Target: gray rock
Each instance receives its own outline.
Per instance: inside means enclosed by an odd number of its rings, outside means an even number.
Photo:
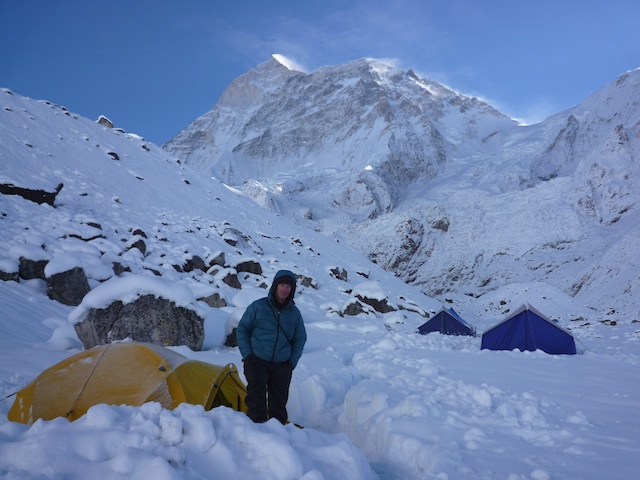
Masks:
[[[14,281],[19,282],[19,276],[18,272],[6,272],[2,270],[0,270],[0,280],[3,281]]]
[[[347,305],[344,309],[343,315],[350,316],[356,316],[365,313],[369,313],[360,302],[355,299]]]
[[[232,332],[227,336],[225,340],[224,345],[228,347],[236,347],[238,346],[236,332],[237,334],[237,328],[233,328]]]
[[[250,273],[258,275],[262,275],[263,272],[260,263],[254,260],[245,260],[247,261],[242,261],[235,266],[237,273],[244,272]]]
[[[91,290],[86,276],[84,270],[80,267],[76,267],[70,270],[52,275],[46,278],[47,286],[47,293],[49,298],[57,301],[65,305],[75,306],[79,305],[86,294]]]
[[[12,259],[6,259],[0,258],[0,260],[4,260],[0,264],[0,280],[3,281],[14,281],[19,282],[19,265],[17,261]]]
[[[8,195],[18,195],[28,200],[41,204],[45,203],[54,206],[54,202],[57,195],[63,187],[63,183],[60,183],[54,192],[49,192],[39,189],[33,189],[18,187],[12,184],[0,184],[0,193]]]
[[[111,129],[112,128],[114,128],[114,125],[112,121],[106,117],[102,115],[101,114],[96,122],[101,125]]]
[[[338,280],[347,281],[348,274],[345,268],[335,267],[330,270],[331,275]]]
[[[32,260],[24,257],[20,257],[19,262],[19,277],[25,280],[38,279],[45,280],[44,270],[49,260]]]
[[[195,270],[199,270],[203,272],[207,272],[207,268],[204,261],[200,256],[195,255],[188,259],[182,269],[186,272],[191,272]]]
[[[448,232],[450,226],[450,222],[448,218],[442,218],[440,219],[435,221],[431,224],[431,228],[436,229],[442,230],[444,232]]]
[[[242,285],[241,284],[236,273],[228,272],[222,280],[223,282],[224,283],[231,287],[236,289],[240,289]]]
[[[394,307],[390,306],[386,299],[379,300],[361,296],[357,295],[355,296],[362,302],[371,306],[375,310],[380,313],[388,313],[397,310]]]
[[[219,308],[226,307],[227,303],[226,299],[217,292],[213,293],[213,294],[203,298],[197,299],[204,302],[208,305],[213,308]]]
[[[209,264],[210,267],[216,265],[221,266],[225,266],[226,261],[225,259],[225,255],[224,251],[219,253],[214,257],[210,259]]]
[[[91,309],[83,321],[74,326],[79,338],[87,349],[97,345],[101,345],[120,340],[130,339],[134,341],[151,343],[164,346],[179,345],[185,345],[195,351],[201,350],[204,340],[204,319],[200,317],[192,310],[176,306],[172,301],[152,295],[143,295],[133,302],[124,304],[120,301],[115,302],[103,309]]]
[[[146,243],[141,239],[143,238],[139,238],[126,249],[130,250],[134,248],[138,249],[143,255],[143,257],[146,253]]]

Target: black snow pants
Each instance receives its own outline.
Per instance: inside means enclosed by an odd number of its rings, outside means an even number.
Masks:
[[[255,423],[262,423],[271,418],[275,418],[285,425],[288,419],[288,414],[286,409],[293,368],[290,362],[273,363],[261,359],[255,355],[251,355],[244,360],[244,373],[247,380],[247,395],[245,401],[248,408],[247,414]]]

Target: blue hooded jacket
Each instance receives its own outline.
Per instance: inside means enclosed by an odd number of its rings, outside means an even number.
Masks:
[[[243,360],[252,354],[262,359],[273,363],[290,362],[293,368],[295,368],[301,356],[307,337],[302,315],[293,300],[296,288],[296,279],[294,274],[287,270],[281,270],[276,273],[268,296],[255,301],[247,308],[240,321],[236,331],[237,341]],[[279,310],[275,299],[276,288],[283,280],[292,285],[291,292],[284,307]]]

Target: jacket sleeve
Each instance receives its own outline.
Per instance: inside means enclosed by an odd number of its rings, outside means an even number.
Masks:
[[[248,356],[253,354],[251,343],[251,333],[254,327],[255,314],[253,305],[250,305],[243,314],[236,329],[236,338],[240,352],[244,361]]]
[[[306,343],[307,337],[306,331],[303,320],[301,315],[299,313],[298,320],[295,330],[293,339],[291,343],[291,355],[290,362],[295,369],[299,360],[302,354],[305,343]]]

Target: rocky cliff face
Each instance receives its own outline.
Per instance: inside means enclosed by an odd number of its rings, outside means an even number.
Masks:
[[[441,296],[454,289],[475,296],[513,282],[546,281],[575,295],[589,290],[594,269],[601,269],[605,253],[617,248],[618,235],[637,234],[640,196],[640,70],[625,73],[575,107],[557,114],[536,125],[521,126],[479,99],[463,96],[410,71],[402,71],[375,60],[365,59],[305,73],[290,70],[272,59],[233,81],[216,106],[163,147],[205,173],[242,189],[262,205],[311,228],[353,244],[369,258],[430,295]]]

